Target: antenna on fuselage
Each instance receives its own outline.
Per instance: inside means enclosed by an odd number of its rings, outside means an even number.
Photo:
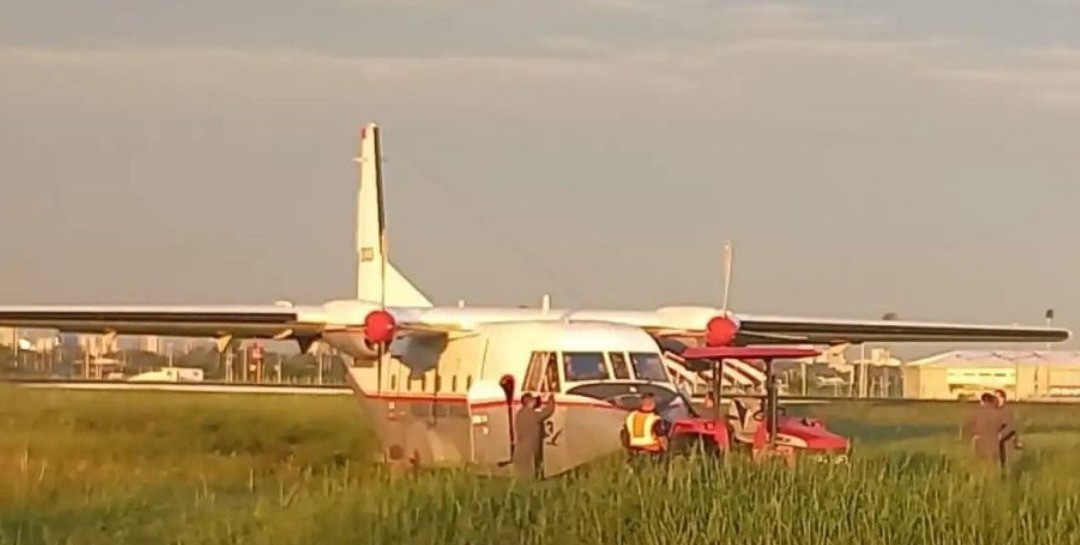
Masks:
[[[544,294],[542,298],[541,306],[541,310],[544,315],[548,314],[550,310],[551,306],[551,298],[549,294]]]

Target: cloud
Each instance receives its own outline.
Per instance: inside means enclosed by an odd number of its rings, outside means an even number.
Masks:
[[[932,309],[943,292],[923,289],[942,270],[969,270],[986,262],[986,237],[1018,249],[1013,263],[1040,249],[1023,228],[1002,235],[990,215],[1060,233],[1065,216],[1024,209],[1018,202],[1065,207],[1065,198],[1037,200],[1039,186],[1073,171],[1076,116],[1056,103],[1012,103],[1027,75],[1067,95],[1072,53],[987,60],[959,54],[955,42],[903,38],[870,20],[838,20],[822,10],[770,5],[713,11],[694,22],[691,39],[624,40],[578,27],[523,37],[510,49],[343,53],[312,48],[184,46],[156,47],[11,47],[0,49],[0,102],[14,106],[0,110],[1,179],[26,180],[6,192],[0,216],[33,226],[49,216],[53,231],[36,232],[33,244],[9,237],[0,242],[3,255],[36,256],[10,283],[32,289],[46,278],[72,293],[93,289],[101,297],[160,293],[146,278],[176,277],[174,292],[262,300],[283,296],[314,302],[328,297],[327,269],[348,286],[352,146],[357,124],[375,118],[387,127],[396,259],[437,297],[506,301],[550,287],[537,269],[519,259],[514,247],[530,247],[597,304],[642,304],[702,300],[716,265],[700,249],[729,234],[745,246],[745,297],[760,309],[856,310],[862,304],[905,309],[916,300]],[[68,263],[37,249],[63,247],[108,266],[65,284]],[[153,207],[107,214],[119,196],[197,211],[198,220],[172,220]],[[998,286],[990,274],[955,282],[970,293],[955,304],[997,301]],[[152,246],[174,253],[143,265],[119,259]],[[258,201],[258,221],[235,221],[236,207]],[[794,271],[815,270],[823,288],[810,293]],[[904,257],[912,252],[938,262],[939,272]],[[855,251],[872,256],[873,266],[849,267]],[[269,277],[252,278],[250,262],[268,263]],[[686,263],[673,284],[667,262]],[[1041,263],[1045,275],[1070,268]],[[416,163],[434,164],[425,179]],[[1028,290],[1054,285],[1031,280]],[[308,290],[283,294],[285,285]],[[880,286],[898,286],[885,296]]]
[[[1037,105],[1050,108],[1080,109],[1080,50],[1065,48],[1045,48],[1013,55],[993,63],[976,66],[940,70],[941,77],[954,81],[968,94],[981,97]]]
[[[652,2],[645,0],[586,0],[585,4],[593,8],[621,12],[627,12],[641,14],[654,14],[670,7],[666,2]]]

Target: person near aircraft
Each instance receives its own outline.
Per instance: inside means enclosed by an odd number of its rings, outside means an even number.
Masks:
[[[1011,433],[1003,434],[1001,438],[1000,446],[1003,463],[1007,462],[1007,453],[1009,442],[1015,450],[1023,450],[1023,445],[1020,439],[1014,415],[1010,407],[1007,406],[1007,393],[1002,389],[997,389],[993,392],[996,399],[996,405],[1003,413],[1007,426]]]
[[[716,405],[716,399],[714,393],[710,391],[705,393],[704,400],[704,407],[707,409],[715,409]]]
[[[751,460],[755,463],[761,463],[775,456],[780,456],[788,467],[794,468],[796,464],[795,451],[791,447],[784,445],[771,445],[769,439],[769,425],[765,402],[760,397],[732,397],[728,409],[727,418],[735,441],[751,445]]]
[[[1002,444],[1002,438],[1014,435],[1015,431],[1005,411],[998,406],[998,397],[991,393],[984,393],[980,399],[980,403],[967,418],[962,428],[962,437],[971,441],[976,459],[985,462],[994,462],[1004,471],[1004,462]]]
[[[647,392],[641,395],[640,407],[632,412],[627,416],[622,434],[623,442],[627,452],[632,460],[645,459],[656,460],[662,457],[668,451],[668,424],[662,417],[657,414],[655,396],[651,393]]]
[[[518,411],[515,418],[516,443],[512,458],[516,473],[519,477],[529,479],[541,477],[542,469],[542,457],[544,434],[544,422],[551,417],[555,409],[554,396],[549,396],[545,407],[540,408],[540,398],[532,394],[527,393],[522,395],[522,407]]]

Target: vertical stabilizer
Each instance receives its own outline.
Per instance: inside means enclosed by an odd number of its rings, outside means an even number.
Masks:
[[[431,307],[432,303],[407,279],[388,262],[387,255],[387,243],[380,146],[380,128],[372,122],[361,129],[359,157],[359,183],[356,236],[358,257],[356,298],[362,300],[376,302],[383,301],[386,306]]]

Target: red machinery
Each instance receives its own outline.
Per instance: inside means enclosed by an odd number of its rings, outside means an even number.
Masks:
[[[724,443],[749,447],[755,452],[799,454],[820,461],[843,463],[847,461],[850,450],[850,440],[828,430],[820,420],[787,415],[779,405],[776,384],[772,371],[772,360],[778,358],[800,358],[817,356],[819,352],[812,349],[788,347],[753,347],[708,346],[688,348],[681,354],[690,370],[701,372],[711,368],[713,376],[714,413],[711,423],[702,417],[676,422],[672,435],[685,434],[695,435],[710,434],[718,439],[722,428]],[[720,379],[725,359],[760,360],[765,361],[766,383],[766,395],[759,398],[743,398],[759,402],[761,407],[747,406],[737,399],[733,399],[738,417],[733,422],[721,415]],[[741,433],[745,428],[753,427],[753,431]]]

